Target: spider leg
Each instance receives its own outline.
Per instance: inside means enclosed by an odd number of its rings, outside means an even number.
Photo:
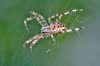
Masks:
[[[83,9],[72,9],[74,10],[70,10],[66,12],[58,14],[56,14],[48,18],[48,22],[50,23],[52,18],[54,18],[58,16],[59,17],[55,20],[58,21],[62,18],[61,17],[71,13],[79,11],[83,11]]]
[[[28,40],[24,42],[23,47],[25,47],[25,45],[26,45],[34,40],[34,37],[33,37]]]
[[[60,15],[58,14],[56,14],[48,18],[49,25],[51,23],[51,19],[56,17]]]
[[[34,43],[36,43],[40,40],[39,39],[36,39],[31,43],[30,48],[31,52],[32,50],[32,46],[36,44]]]
[[[81,29],[84,29],[84,27],[80,27],[82,28],[77,28],[69,29],[68,28],[66,32],[70,32],[77,31]]]
[[[56,44],[56,41],[53,35],[51,35],[51,37]]]
[[[28,21],[32,20],[34,18],[32,17],[25,19],[24,22],[27,32],[28,31],[27,22]]]
[[[39,34],[34,36],[25,42],[23,45],[23,47],[25,47],[25,45],[27,45],[28,43],[32,42],[32,44],[30,45],[30,49],[32,50],[32,47],[35,43],[39,41],[39,39],[44,38],[44,36],[42,34]],[[32,41],[33,41],[33,42]]]
[[[43,16],[33,11],[30,11],[30,15],[34,15],[35,16],[34,19],[36,19],[42,26],[43,27],[48,26],[47,22],[46,21]]]
[[[55,20],[58,21],[63,17],[61,16],[64,16],[71,13],[79,11],[83,11],[83,9],[72,9],[74,10],[70,10],[64,13],[59,14],[57,19]]]

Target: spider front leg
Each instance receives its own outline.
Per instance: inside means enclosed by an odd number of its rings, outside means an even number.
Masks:
[[[80,27],[82,28],[79,28],[67,29],[66,32],[70,32],[77,31],[81,29],[84,29],[84,27]]]
[[[27,22],[28,21],[32,20],[34,18],[32,17],[25,19],[24,22],[27,32],[28,31]]]
[[[83,9],[72,9],[74,10],[70,10],[64,13],[58,14],[58,18],[55,20],[58,21],[63,17],[61,16],[64,16],[68,14],[79,11],[83,11]]]
[[[31,16],[30,17],[30,18],[25,19],[24,22],[26,29],[28,32],[27,22],[31,20],[35,19],[39,22],[42,27],[48,26],[48,25],[46,21],[43,16],[33,11],[31,11],[29,12]],[[32,15],[33,15],[33,16],[32,17]]]
[[[61,16],[64,16],[71,13],[79,11],[83,11],[83,9],[72,9],[74,10],[70,10],[66,12],[58,14],[56,14],[48,18],[48,22],[50,23],[52,18],[54,18],[58,16],[59,17],[55,20],[58,21],[63,17]]]
[[[31,20],[33,20],[34,16],[29,16],[31,17],[30,18],[26,18],[24,21],[25,26],[27,31],[28,31],[27,22]],[[37,13],[33,12],[34,15],[37,15],[35,14]],[[31,15],[31,12],[29,12],[30,14]]]
[[[36,17],[34,17],[42,26],[43,27],[48,26],[47,22],[46,21],[43,16],[39,14],[34,12],[35,11],[30,11],[30,15],[34,15]]]

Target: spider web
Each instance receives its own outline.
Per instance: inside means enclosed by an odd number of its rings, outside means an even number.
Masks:
[[[32,0],[21,0],[23,1],[18,0],[14,1],[10,0],[1,0],[0,3],[0,46],[0,66],[98,66],[100,65],[99,60],[100,62],[100,51],[99,47],[100,47],[100,24],[99,20],[100,14],[99,12],[100,10],[98,6],[100,6],[99,4],[99,0],[89,2],[91,1],[87,0],[36,0],[38,1]],[[56,43],[54,43],[50,37],[41,39],[33,46],[32,53],[31,50],[29,48],[30,44],[26,45],[26,46],[24,49],[23,46],[22,46],[25,41],[35,35],[39,33],[40,33],[41,27],[37,21],[35,20],[30,21],[26,24],[28,24],[29,31],[28,33],[25,29],[24,22],[23,24],[24,19],[30,16],[29,13],[30,10],[34,10],[34,11],[39,13],[44,16],[44,17],[46,20],[51,16],[54,14],[65,12],[71,9],[83,9],[83,12],[77,12],[69,14],[63,17],[60,21],[68,26],[67,27],[67,28],[84,27],[86,27],[84,29],[76,32],[62,34],[54,35],[55,39],[56,39]],[[56,19],[51,19],[54,20]]]

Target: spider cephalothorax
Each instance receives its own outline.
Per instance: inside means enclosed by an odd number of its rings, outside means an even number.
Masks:
[[[75,9],[68,11],[64,13],[58,14],[56,14],[48,18],[49,26],[43,16],[33,11],[30,11],[30,14],[34,16],[31,16],[31,17],[24,20],[24,25],[25,23],[26,30],[28,30],[26,22],[31,20],[35,19],[41,24],[42,28],[41,29],[41,33],[34,36],[28,40],[26,41],[25,42],[23,45],[24,46],[29,43],[31,42],[33,43],[30,45],[30,49],[32,50],[32,47],[39,39],[44,38],[51,36],[51,38],[52,38],[54,42],[56,42],[54,37],[53,34],[59,34],[69,32],[77,31],[81,29],[83,29],[83,27],[79,28],[67,29],[66,25],[62,23],[59,21],[61,18],[63,16],[73,12],[80,11],[84,11],[81,9]],[[51,18],[56,18],[54,17],[59,17],[55,20],[57,21],[51,21]],[[32,41],[33,41],[34,42],[32,42]]]

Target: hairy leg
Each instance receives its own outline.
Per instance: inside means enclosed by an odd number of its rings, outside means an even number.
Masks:
[[[61,16],[64,16],[71,13],[79,11],[84,11],[81,9],[72,9],[74,10],[70,10],[66,12],[58,14],[56,14],[48,18],[48,22],[50,23],[52,18],[59,17],[55,20],[58,21],[63,17]]]

